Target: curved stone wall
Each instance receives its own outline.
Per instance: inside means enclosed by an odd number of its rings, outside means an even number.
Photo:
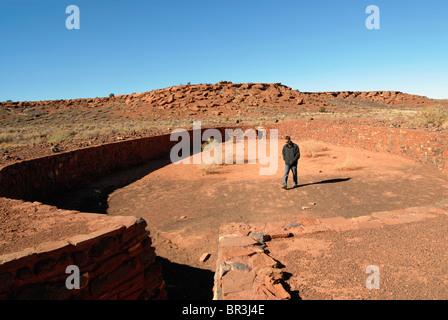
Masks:
[[[160,275],[160,267],[155,263],[148,263],[147,255],[156,257],[149,237],[139,226],[145,224],[139,220],[129,225],[119,224],[108,230],[97,230],[94,234],[80,236],[83,240],[78,242],[67,238],[65,243],[41,244],[22,253],[9,254],[0,256],[0,299],[39,298],[56,298],[50,292],[56,292],[62,299],[105,299],[164,298],[163,281]],[[114,170],[140,164],[153,159],[168,156],[172,147],[178,141],[170,141],[170,135],[158,136],[118,142],[23,161],[4,167],[0,171],[0,197],[32,201],[50,196],[57,191],[70,189],[93,180]],[[302,140],[313,139],[351,147],[391,153],[434,165],[440,169],[448,170],[448,142],[444,133],[396,128],[344,124],[334,120],[299,120],[292,122],[266,126],[266,130],[273,128],[279,129],[279,138],[286,134]],[[67,277],[62,266],[73,261],[75,252],[83,252],[87,262],[81,272],[84,276],[88,275],[85,290],[72,294],[59,293],[61,281]],[[105,246],[110,255],[91,256],[92,249]],[[141,277],[148,279],[151,284],[139,285]],[[131,281],[129,288],[122,286],[126,281]],[[91,219],[101,219],[100,215]]]
[[[138,298],[155,299],[162,299],[166,297],[160,266],[155,260],[155,251],[151,244],[149,233],[145,231],[146,222],[141,218],[129,224],[121,222],[120,217],[113,217],[118,220],[108,228],[70,238],[38,244],[19,252],[0,255],[0,299],[134,299]],[[170,141],[170,134],[143,138],[106,144],[18,162],[0,169],[0,197],[9,198],[3,200],[16,199],[31,201],[39,201],[64,190],[68,191],[73,188],[92,181],[115,170],[144,163],[151,160],[169,156],[171,149],[179,141]],[[64,273],[66,266],[76,262],[74,253],[85,256],[84,264],[79,266],[86,283],[82,290],[67,291],[63,280],[69,276]],[[78,217],[82,216],[99,223],[108,216],[70,211],[72,215]],[[53,223],[60,224],[61,233],[65,232],[64,220],[56,214]],[[58,212],[57,208],[37,203],[27,204],[42,207]],[[107,250],[107,254],[91,255],[99,249]],[[225,129],[217,128],[221,133]],[[190,137],[194,132],[189,130]]]
[[[266,126],[266,129],[278,129],[279,137],[281,138],[287,135],[300,140],[313,139],[333,144],[379,152],[385,152],[433,165],[440,169],[444,170],[448,170],[448,141],[446,132],[437,132],[412,129],[394,128],[383,126],[375,126],[367,124],[353,124],[341,122],[340,120],[326,119],[317,119],[315,120],[299,120]]]

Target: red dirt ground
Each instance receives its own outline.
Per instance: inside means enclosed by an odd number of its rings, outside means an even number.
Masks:
[[[271,256],[281,262],[285,267],[284,271],[292,276],[286,281],[290,290],[303,300],[334,299],[427,300],[448,300],[448,276],[446,271],[448,267],[448,235],[447,230],[448,216],[439,216],[418,222],[386,226],[379,228],[356,230],[339,232],[333,231],[286,239],[275,239],[268,244]],[[379,289],[366,289],[367,274],[366,269],[370,264],[379,267]]]
[[[222,225],[230,222],[245,223],[263,223],[282,220],[295,221],[300,218],[355,217],[377,212],[431,204],[448,198],[448,177],[432,166],[422,165],[400,157],[319,143],[312,145],[298,141],[304,155],[299,162],[299,189],[280,190],[284,163],[279,159],[279,171],[273,176],[259,176],[260,165],[230,165],[210,167],[190,164],[168,165],[111,194],[108,201],[108,214],[113,215],[138,215],[147,220],[158,255],[168,260],[176,263],[214,271],[216,258],[218,229]],[[268,245],[278,249],[287,248],[277,252],[280,262],[287,264],[287,271],[293,274],[291,282],[292,290],[298,290],[302,298],[310,299],[347,297],[358,298],[357,293],[330,291],[320,292],[313,287],[313,277],[306,281],[299,277],[308,277],[310,272],[319,267],[321,260],[304,261],[296,266],[294,261],[299,253],[301,240],[293,239]],[[392,242],[386,241],[382,245],[383,233],[373,230],[362,235],[362,231],[352,231],[359,240],[357,244],[360,258],[368,252],[362,253],[363,244],[371,248],[369,234],[376,234],[372,241],[378,241],[379,248],[393,248],[397,254],[387,255],[387,259],[395,259],[395,264],[400,265],[402,256],[412,249],[412,231],[402,233],[410,247],[404,245],[395,247]],[[321,244],[326,248],[334,243],[341,252],[334,251],[332,265],[343,267],[348,256],[343,247],[345,236],[341,233],[328,243],[321,239],[333,239],[334,234],[316,235],[310,238],[319,238],[308,246],[314,250]],[[439,225],[439,230],[433,230],[428,226],[421,240],[428,244],[429,239],[435,239],[431,232],[443,234],[446,228]],[[204,263],[197,261],[204,252],[212,253],[210,259]],[[392,241],[401,234],[393,230],[407,227],[396,227],[389,232]],[[308,147],[318,150],[313,157],[306,157]],[[386,260],[378,248],[378,258],[371,265]],[[309,209],[301,209],[310,203],[317,203]],[[350,259],[358,259],[358,252],[354,252]],[[423,250],[414,253],[423,259]],[[437,252],[443,255],[442,247],[438,246]],[[377,293],[376,298],[386,297]],[[405,297],[404,293],[393,297]],[[371,297],[364,294],[359,298]],[[305,269],[304,265],[315,269]],[[398,273],[407,269],[397,269]],[[283,146],[280,141],[279,149]],[[356,237],[351,235],[347,239]]]

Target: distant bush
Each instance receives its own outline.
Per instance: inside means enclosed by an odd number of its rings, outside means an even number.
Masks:
[[[218,166],[215,164],[209,164],[201,163],[200,167],[205,173],[206,174],[215,174],[219,173],[217,171]]]
[[[302,156],[311,158],[315,158],[319,156],[321,152],[328,151],[328,147],[326,147],[323,143],[313,140],[306,140],[299,145]]]
[[[4,132],[6,133],[0,133],[0,143],[8,143],[13,141],[16,135],[15,133],[8,133]]]
[[[324,113],[326,112],[326,108],[322,106],[321,108],[320,106],[319,112]]]
[[[114,93],[110,93],[109,96],[109,98],[111,98],[115,97]]]
[[[434,125],[443,127],[448,126],[448,110],[440,105],[436,105],[419,110],[417,115],[414,119],[414,123],[419,126],[423,126]]]
[[[81,139],[92,139],[100,136],[104,134],[105,135],[109,133],[109,130],[91,129],[80,132],[76,136],[76,138]]]
[[[54,132],[48,137],[48,143],[57,143],[62,141],[71,140],[76,134],[77,133],[72,130],[58,130]]]
[[[203,143],[202,142],[201,149],[203,152],[204,150],[208,145],[212,144],[213,147],[214,143],[214,139],[213,138],[209,138],[208,140]]]
[[[345,162],[337,164],[334,168],[338,171],[350,171],[362,169],[358,166],[355,161],[351,156],[348,156]]]

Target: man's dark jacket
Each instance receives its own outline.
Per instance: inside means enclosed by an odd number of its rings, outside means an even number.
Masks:
[[[284,160],[286,165],[293,166],[297,166],[297,163],[300,158],[300,150],[296,143],[292,143],[290,144],[285,144],[282,151],[283,159]]]

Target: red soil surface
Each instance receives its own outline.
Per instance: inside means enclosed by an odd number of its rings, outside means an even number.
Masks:
[[[300,218],[351,217],[366,215],[374,212],[426,205],[439,202],[448,197],[448,177],[432,166],[424,165],[396,156],[324,144],[320,144],[319,151],[312,157],[306,157],[306,149],[299,163],[299,188],[284,190],[280,189],[283,173],[283,162],[279,158],[277,174],[270,176],[259,176],[260,164],[216,166],[212,168],[191,164],[168,165],[111,194],[108,201],[108,214],[113,215],[131,215],[142,216],[148,223],[158,254],[175,263],[214,270],[215,266],[218,230],[221,225],[231,222],[242,223],[267,223],[273,221],[295,221]],[[204,252],[212,253],[211,258],[204,263],[198,260]]]
[[[448,299],[448,276],[446,271],[448,267],[448,235],[447,230],[448,216],[440,215],[436,217],[418,222],[384,226],[377,228],[336,232],[325,232],[285,239],[275,239],[269,243],[269,249],[272,257],[278,260],[285,266],[284,271],[291,276],[286,280],[290,290],[298,297],[305,300],[330,299],[342,299],[419,300]],[[379,289],[369,289],[365,286],[368,275],[365,270],[371,265],[379,267]]]

